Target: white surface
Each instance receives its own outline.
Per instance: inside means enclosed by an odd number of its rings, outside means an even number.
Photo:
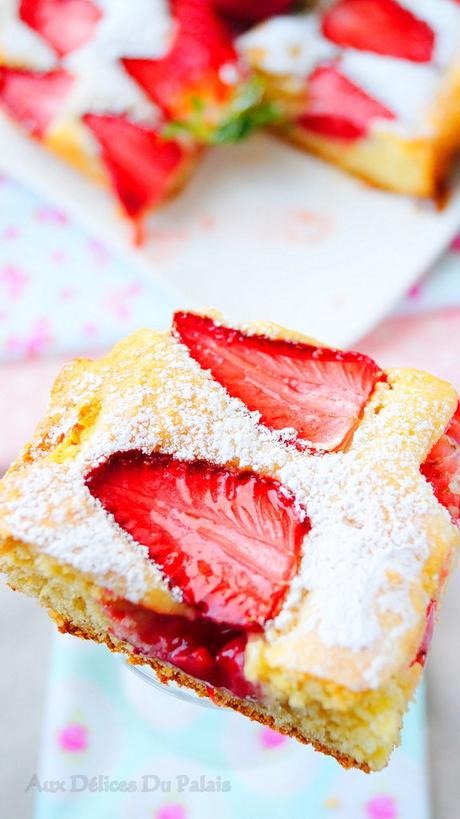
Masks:
[[[129,225],[119,217],[108,193],[98,188],[23,136],[4,119],[0,119],[0,169],[35,187],[66,210],[101,239],[162,282],[178,307],[217,307],[236,320],[255,318],[272,319],[340,346],[348,346],[372,327],[445,247],[460,225],[460,191],[441,214],[430,204],[374,190],[332,168],[268,136],[260,135],[243,144],[210,151],[187,188],[179,197],[149,220],[147,245],[139,251],[131,245]]]

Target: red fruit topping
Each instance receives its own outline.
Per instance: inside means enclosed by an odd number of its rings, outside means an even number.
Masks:
[[[302,343],[247,334],[215,323],[212,319],[191,313],[177,312],[174,318],[174,328],[181,342],[187,346],[192,357],[205,369],[209,369],[216,380],[225,387],[231,396],[238,398],[252,411],[260,411],[262,423],[275,431],[293,427],[300,439],[313,443],[325,449],[334,449],[340,446],[355,428],[365,405],[376,383],[383,375],[375,363],[367,356],[352,352],[343,352]]]
[[[435,494],[440,503],[444,505],[451,515],[454,522],[460,525],[460,403],[445,433],[432,449],[421,469],[422,473],[432,485]]]
[[[21,0],[19,8],[19,15],[22,20],[43,37],[59,56],[63,56],[82,45],[90,39],[94,29],[102,15],[102,11],[90,0]]]
[[[322,26],[324,36],[341,46],[349,47],[418,62],[427,62],[432,59],[435,42],[435,34],[427,23],[421,20],[395,0],[339,0],[324,16]]]
[[[186,150],[175,141],[166,141],[157,132],[138,123],[131,122],[124,116],[87,114],[82,119],[91,130],[101,146],[103,161],[111,178],[113,187],[127,214],[134,219],[140,219],[147,209],[159,203],[172,188],[177,173],[186,157]]]
[[[395,119],[395,115],[382,104],[371,97],[364,91],[339,72],[333,65],[318,67],[309,77],[308,86],[308,110],[299,120],[300,125],[304,126],[310,130],[328,137],[349,140],[358,139],[366,135],[372,122],[378,118]]]
[[[294,0],[213,0],[213,4],[216,9],[231,18],[244,23],[254,23],[276,15],[287,13],[291,9],[294,4]]]
[[[254,696],[257,690],[244,677],[244,654],[248,636],[243,632],[223,626],[203,618],[191,620],[175,615],[162,615],[125,601],[118,600],[106,602],[105,608],[112,625],[111,629],[115,636],[133,646],[137,654],[170,663],[186,673],[215,687],[225,687],[239,697]]]
[[[434,629],[437,604],[436,600],[432,599],[427,606],[426,615],[426,624],[423,638],[417,654],[411,665],[418,663],[422,666],[425,666],[426,659],[432,640]]]
[[[225,69],[236,70],[237,56],[230,34],[215,13],[207,0],[176,0],[173,7],[177,30],[169,53],[162,60],[127,58],[122,61],[127,72],[162,109],[172,119],[182,121],[191,116],[217,116],[214,107],[226,102],[234,92],[233,79],[237,80],[238,76],[226,82]]]
[[[90,491],[136,541],[148,547],[150,556],[174,585],[181,589],[185,602],[214,621],[249,628],[263,623],[278,613],[289,584],[297,569],[302,542],[309,529],[309,524],[295,508],[294,501],[277,481],[248,472],[239,473],[201,461],[187,462],[163,455],[144,456],[138,452],[116,454],[92,472],[86,481]]]
[[[244,697],[252,694],[252,687],[246,680],[244,674],[244,666],[245,650],[247,639],[246,635],[241,635],[234,638],[227,643],[220,650],[216,656],[216,660],[223,675],[226,680],[232,681],[232,685],[231,690],[239,696]]]
[[[0,102],[6,109],[9,115],[21,123],[32,136],[40,137],[44,135],[50,125],[57,116],[62,105],[71,88],[73,81],[72,75],[61,69],[45,73],[0,66]]]

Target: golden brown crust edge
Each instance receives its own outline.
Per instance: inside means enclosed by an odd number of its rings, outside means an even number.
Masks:
[[[192,690],[200,697],[211,699],[217,706],[232,709],[254,721],[258,722],[270,728],[295,739],[306,745],[310,745],[317,751],[334,758],[346,769],[355,768],[367,773],[372,772],[368,764],[360,763],[350,757],[321,744],[316,740],[308,738],[294,726],[290,726],[279,721],[262,706],[236,697],[223,689],[213,689],[213,696],[208,695],[210,686],[159,660],[136,656],[129,645],[115,638],[108,634],[104,637],[91,630],[86,631],[67,620],[54,610],[50,609],[49,614],[56,623],[59,631],[65,633],[106,645],[112,653],[118,653],[125,654],[132,665],[147,665],[154,670],[159,680],[165,684],[172,682]]]
[[[131,664],[147,665],[154,670],[161,682],[166,683],[173,681],[180,686],[193,690],[200,697],[209,698],[210,686],[159,660],[136,656],[131,645],[109,633],[109,627],[100,605],[102,590],[89,576],[36,551],[33,547],[6,537],[2,537],[0,532],[0,572],[7,574],[7,582],[13,590],[37,597],[41,605],[45,607],[61,633],[66,633],[101,644],[105,644],[111,652],[124,654]],[[311,745],[314,749],[334,758],[345,768],[357,768],[367,773],[372,770],[369,765],[306,736],[289,718],[289,714],[285,712],[277,718],[263,705],[239,698],[224,689],[213,689],[212,701],[219,707],[227,707],[251,719],[297,740],[306,745]]]

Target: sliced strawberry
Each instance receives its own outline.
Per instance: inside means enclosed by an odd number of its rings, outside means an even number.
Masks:
[[[42,36],[54,50],[61,57],[82,45],[90,39],[94,29],[102,15],[100,9],[90,0],[21,0],[19,8],[19,17],[28,25]]]
[[[262,423],[272,429],[278,430],[292,428],[302,440],[313,443],[324,449],[334,449],[340,446],[355,427],[375,384],[384,375],[369,357],[353,352],[345,352],[284,340],[273,339],[258,335],[248,335],[240,331],[216,324],[209,318],[190,313],[178,312],[174,318],[174,328],[180,340],[187,346],[192,357],[235,397],[243,401],[250,410],[260,412]]]
[[[440,503],[444,505],[450,513],[454,522],[460,525],[460,403],[445,433],[435,445],[421,468],[422,473],[432,485],[435,494]]]
[[[86,114],[83,119],[98,141],[101,147],[103,161],[111,178],[113,187],[126,213],[134,220],[140,219],[147,209],[159,203],[171,189],[178,173],[187,156],[187,151],[177,142],[163,139],[155,130],[129,120],[124,116],[110,115]]]
[[[309,76],[308,87],[308,107],[306,112],[299,120],[299,124],[314,132],[329,137],[347,140],[358,139],[366,135],[372,122],[378,118],[395,119],[395,115],[390,110],[370,96],[346,77],[333,65],[320,66]]]
[[[240,697],[255,695],[256,688],[244,678],[244,663],[247,634],[239,630],[232,629],[207,619],[198,617],[192,620],[174,615],[162,615],[124,600],[110,600],[104,601],[104,608],[111,623],[111,630],[118,638],[131,644],[136,652],[143,656],[164,661],[172,664],[189,674],[216,687],[225,687]]]
[[[253,693],[253,687],[245,678],[244,671],[245,651],[247,640],[246,636],[241,635],[231,640],[220,650],[216,656],[216,660],[222,675],[230,689],[236,694],[241,697],[245,697]]]
[[[324,36],[341,46],[349,47],[418,62],[427,62],[432,59],[435,43],[435,34],[428,24],[417,17],[410,11],[395,0],[338,0],[323,17],[322,28]]]
[[[291,10],[294,4],[294,0],[213,0],[213,4],[216,9],[226,15],[230,18],[245,23],[254,23],[276,15],[284,14]]]
[[[205,139],[220,125],[227,115],[243,78],[231,35],[213,10],[209,0],[176,0],[173,6],[177,30],[169,53],[162,59],[124,58],[122,62],[127,72],[175,124],[185,124],[199,137]]]
[[[60,69],[45,73],[13,68],[5,66],[0,66],[0,102],[6,109],[9,115],[22,124],[31,135],[38,137],[43,136],[57,115],[73,84],[73,77],[64,70]]]
[[[239,474],[229,469],[213,466],[203,461],[187,462],[161,455],[144,456],[137,452],[116,455],[92,472],[86,481],[90,491],[134,539],[148,547],[150,556],[175,586],[181,589],[185,602],[215,621],[245,627],[260,625],[277,614],[290,582],[297,568],[302,541],[309,529],[309,523],[295,508],[294,501],[276,481],[247,472]]]

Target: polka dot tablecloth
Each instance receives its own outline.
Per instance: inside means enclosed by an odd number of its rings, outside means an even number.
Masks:
[[[154,690],[103,648],[68,637],[55,637],[39,771],[28,787],[37,792],[36,819],[196,819],[423,819],[428,819],[428,806],[423,691],[406,719],[403,743],[384,772],[372,776],[342,770],[335,762],[295,742],[232,713],[191,705]],[[0,467],[5,467],[43,408],[46,393],[60,361],[68,355],[99,352],[139,325],[167,326],[171,307],[159,286],[113,257],[109,250],[69,221],[65,215],[7,179],[0,179],[0,376],[4,387],[0,393]],[[424,367],[460,384],[460,364],[453,338],[460,335],[460,240],[435,268],[407,296],[390,317],[358,345],[385,366],[395,364]]]
[[[106,247],[71,223],[64,213],[49,205],[8,179],[0,176],[0,362],[18,359],[34,359],[59,355],[81,353],[112,344],[123,335],[140,326],[169,326],[171,309],[167,295],[148,276],[133,270],[112,256]]]

